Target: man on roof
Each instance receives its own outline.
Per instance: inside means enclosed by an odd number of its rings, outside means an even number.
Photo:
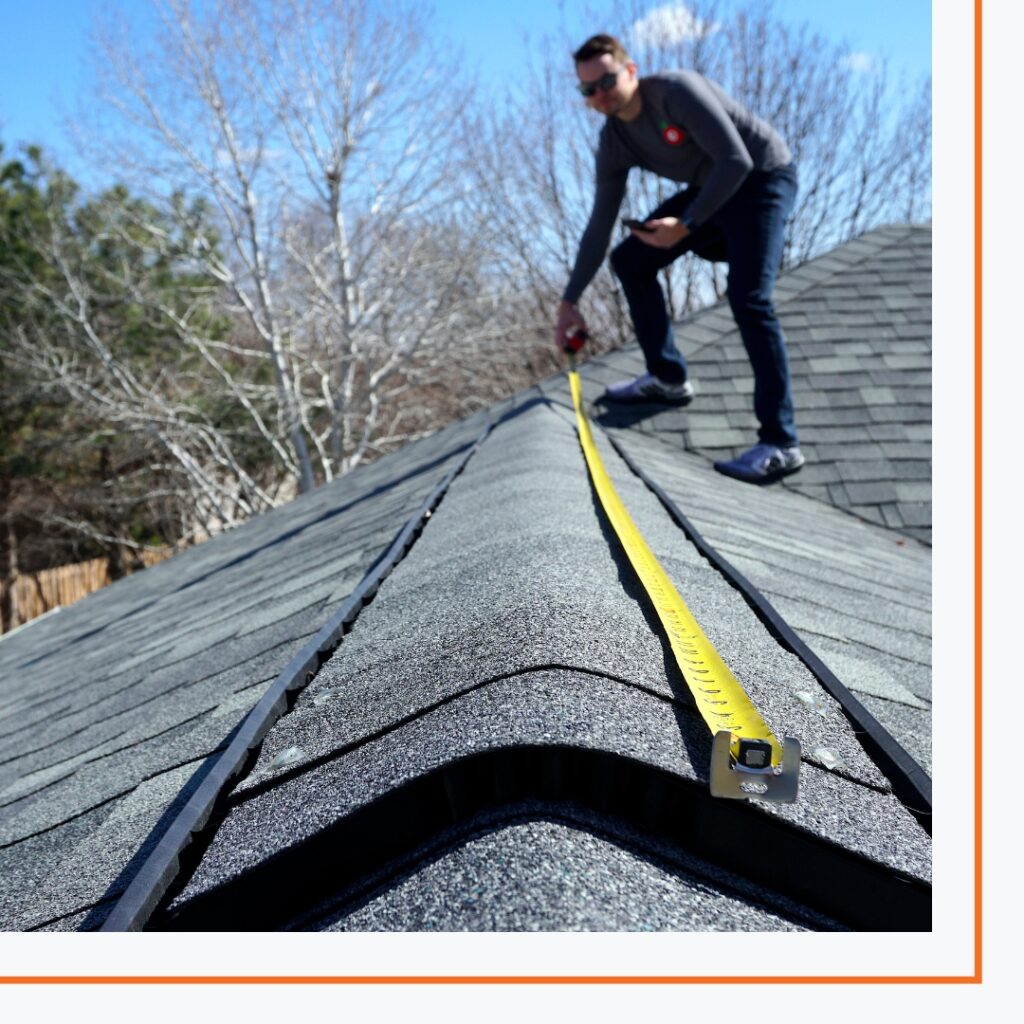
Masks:
[[[798,470],[804,464],[796,433],[786,345],[771,297],[781,259],[785,224],[792,211],[797,189],[796,170],[787,146],[776,131],[725,93],[719,86],[693,71],[674,71],[638,78],[636,65],[616,38],[601,34],[590,38],[573,54],[581,93],[590,107],[605,116],[597,150],[595,202],[559,309],[555,334],[556,345],[565,350],[572,335],[587,329],[576,303],[603,261],[632,167],[643,168],[687,186],[655,209],[611,254],[611,265],[623,288],[648,372],[609,387],[604,397],[608,402],[689,402],[694,395],[685,360],[676,345],[658,272],[687,252],[728,264],[727,296],[755,376],[754,405],[759,424],[759,443],[732,460],[714,463],[718,471],[749,482],[768,482]]]

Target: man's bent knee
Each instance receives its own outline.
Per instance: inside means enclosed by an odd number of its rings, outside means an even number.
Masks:
[[[616,276],[621,279],[624,273],[628,273],[628,266],[629,258],[625,241],[616,246],[609,257],[612,268]]]
[[[613,249],[609,259],[614,272],[619,279],[631,278],[656,277],[657,269],[650,269],[644,257],[644,244],[630,238],[622,242]]]

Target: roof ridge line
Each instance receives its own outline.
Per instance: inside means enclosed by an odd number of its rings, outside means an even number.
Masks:
[[[167,826],[153,850],[140,865],[99,930],[103,931],[140,931],[178,877],[183,852],[195,841],[195,834],[204,830],[229,785],[240,775],[272,727],[328,659],[395,565],[406,555],[451,484],[486,439],[501,415],[496,413],[446,476],[432,489],[395,538],[370,567],[363,578],[314,637],[285,666],[271,686],[228,735],[225,742],[210,754],[211,767],[189,800]]]

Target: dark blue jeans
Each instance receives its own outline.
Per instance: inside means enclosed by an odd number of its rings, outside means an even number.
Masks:
[[[704,224],[672,249],[658,249],[631,236],[615,248],[611,256],[611,264],[623,287],[640,347],[644,352],[649,372],[666,382],[682,382],[687,376],[686,362],[676,346],[658,272],[689,251],[709,260],[728,262],[727,296],[754,373],[754,410],[760,424],[759,440],[783,447],[797,444],[787,352],[784,337],[771,299],[781,260],[785,225],[793,209],[798,186],[795,165],[770,172],[752,171],[736,193]],[[689,207],[697,193],[692,188],[676,194],[652,212],[647,219],[680,215]]]

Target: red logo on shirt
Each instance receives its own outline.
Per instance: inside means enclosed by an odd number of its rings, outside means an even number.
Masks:
[[[680,128],[666,122],[662,122],[662,136],[665,142],[670,145],[679,145],[685,140],[686,136],[685,132]]]

